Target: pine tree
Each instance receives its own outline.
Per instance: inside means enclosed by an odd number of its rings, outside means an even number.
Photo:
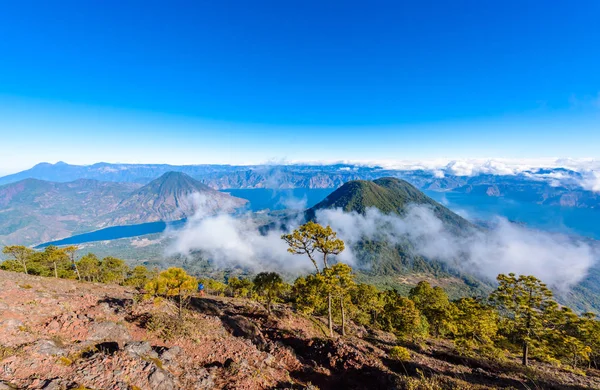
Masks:
[[[498,330],[498,312],[492,307],[474,298],[463,298],[456,301],[454,305],[456,309],[454,312],[454,323],[453,338],[459,350],[463,352],[469,351],[474,348],[480,349],[484,352],[491,352],[494,348],[494,343]]]
[[[495,304],[504,318],[505,330],[511,336],[521,345],[522,353],[522,364],[527,366],[530,347],[542,343],[547,333],[546,325],[549,319],[548,314],[557,306],[552,298],[553,294],[544,283],[533,276],[522,276],[517,277],[512,273],[508,275],[500,274],[497,278],[499,286],[490,296],[490,300]]]
[[[249,279],[233,277],[230,277],[227,282],[227,288],[228,294],[232,297],[241,297],[248,298],[251,296],[253,289],[253,282]]]
[[[385,303],[383,313],[380,319],[380,322],[384,330],[392,332],[401,337],[410,337],[413,341],[427,335],[428,331],[428,326],[426,318],[422,315],[416,307],[414,302],[408,298],[402,296],[393,290],[388,290],[383,293],[383,299]]]
[[[278,299],[279,295],[285,291],[286,285],[280,275],[274,272],[263,272],[256,275],[254,279],[254,286],[259,296],[264,297],[267,303],[267,310],[268,314],[271,314],[272,302]]]
[[[351,291],[351,301],[358,311],[354,320],[363,325],[376,325],[384,309],[384,301],[382,297],[382,293],[373,285],[362,283],[358,283]]]
[[[130,286],[134,287],[138,289],[142,289],[151,278],[151,272],[146,267],[142,265],[138,265],[128,272],[127,278],[125,280],[124,285]]]
[[[180,320],[183,318],[183,309],[190,295],[196,291],[198,286],[198,281],[193,277],[187,274],[182,268],[172,267],[161,272],[158,277],[148,282],[145,287],[149,294],[158,295],[163,295],[169,297],[176,297],[178,305],[178,316]]]
[[[35,251],[32,249],[24,246],[18,245],[13,246],[6,246],[2,249],[4,254],[12,256],[14,261],[15,261],[24,269],[24,273],[28,274],[27,264],[31,257]]]
[[[311,221],[297,228],[290,234],[284,234],[281,238],[289,245],[288,252],[294,254],[307,255],[315,268],[317,274],[323,273],[321,272],[329,267],[329,256],[336,255],[342,252],[345,248],[343,240],[337,238],[337,233],[332,230],[330,226],[324,227],[317,223]],[[332,302],[332,292],[328,291],[328,322],[330,337],[333,337]],[[319,267],[315,255],[317,253],[321,253],[323,265],[322,271]],[[325,283],[325,287],[329,286]]]
[[[435,337],[445,334],[447,331],[452,330],[452,314],[453,307],[450,302],[446,293],[441,287],[433,287],[426,281],[422,281],[409,291],[409,298],[414,301],[416,306],[422,314],[426,317]]]
[[[580,329],[580,337],[582,341],[589,349],[589,366],[592,366],[597,369],[600,365],[600,322],[596,318],[596,314],[592,313],[585,313],[581,316]]]
[[[75,258],[76,253],[79,248],[75,245],[71,245],[71,246],[64,247],[62,250],[66,253],[70,260],[71,264],[71,266],[76,273],[78,280],[81,280],[81,275],[78,268],[76,263]]]
[[[100,280],[104,283],[112,283],[123,284],[126,278],[127,273],[129,270],[129,268],[123,260],[110,256],[103,258],[100,264]]]
[[[349,297],[349,291],[353,288],[355,275],[352,272],[352,267],[342,263],[338,263],[324,270],[324,274],[327,286],[327,290],[330,296],[336,296],[340,304],[341,324],[342,336],[345,336],[346,332],[346,315],[344,302]]]
[[[77,264],[78,269],[82,278],[87,281],[99,281],[100,275],[100,261],[95,254],[89,253],[80,258]]]
[[[320,274],[312,274],[305,277],[300,277],[296,279],[292,288],[292,295],[294,298],[295,307],[300,311],[306,314],[322,315],[327,313],[326,284],[323,275],[319,273]]]

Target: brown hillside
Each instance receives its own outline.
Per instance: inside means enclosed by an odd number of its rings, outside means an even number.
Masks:
[[[386,354],[396,341],[392,335],[379,332],[371,333],[362,328],[352,327],[352,336],[344,339],[324,337],[320,320],[294,313],[287,305],[279,305],[270,319],[260,304],[247,300],[211,297],[193,298],[188,316],[183,325],[178,325],[173,304],[166,301],[143,301],[134,290],[116,286],[30,276],[0,271],[0,389],[20,388],[39,389],[291,389],[363,389],[446,388],[475,389],[506,388],[565,389],[574,390],[600,388],[599,372],[590,370],[585,377],[539,364],[525,371],[511,363],[501,364],[459,357],[447,343],[431,342],[412,351],[411,362],[400,363],[390,360]]]

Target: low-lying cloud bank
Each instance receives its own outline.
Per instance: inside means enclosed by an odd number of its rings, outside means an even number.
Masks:
[[[375,209],[370,209],[363,215],[354,212],[346,213],[339,209],[320,211],[317,216],[319,222],[330,225],[351,246],[363,239],[381,239],[394,243],[398,243],[408,240],[413,248],[415,254],[449,263],[458,267],[463,271],[493,279],[500,273],[510,273],[534,275],[555,288],[565,290],[581,281],[598,258],[598,251],[583,240],[562,235],[534,230],[508,222],[506,219],[497,218],[492,229],[484,230],[475,229],[459,234],[451,232],[429,207],[413,205],[409,207],[405,216],[385,215]],[[351,250],[341,256],[345,261],[352,262],[357,260]]]
[[[568,158],[507,159],[497,158],[499,159],[461,159],[451,160],[447,159],[425,160],[388,160],[380,161],[346,162],[369,166],[380,166],[386,169],[405,171],[427,171],[437,178],[449,176],[470,177],[482,174],[489,175],[509,176],[522,175],[530,179],[547,181],[554,185],[573,185],[589,191],[600,192],[600,160],[589,158],[574,159]]]
[[[462,234],[452,233],[428,206],[410,206],[405,216],[385,215],[375,209],[370,209],[363,215],[354,212],[348,213],[341,210],[322,210],[317,213],[317,220],[323,224],[329,224],[347,244],[347,249],[337,258],[341,261],[360,266],[361,260],[352,248],[363,239],[385,240],[393,243],[410,242],[415,255],[447,262],[466,272],[493,279],[500,273],[510,273],[534,275],[555,288],[564,291],[581,281],[598,258],[598,250],[581,239],[529,229],[499,218],[493,228],[488,230],[473,229]],[[243,267],[256,272],[267,270],[295,273],[311,272],[312,266],[306,258],[288,253],[286,243],[279,237],[285,232],[280,228],[272,228],[266,233],[260,232],[261,223],[248,215],[236,217],[228,214],[211,215],[199,203],[198,211],[181,230],[177,230],[168,254],[188,255],[199,250],[217,268]],[[300,219],[291,225],[301,224]],[[197,198],[198,203],[205,201]]]
[[[207,197],[195,196],[197,211],[193,217],[189,218],[184,227],[174,232],[167,232],[174,235],[174,239],[171,245],[167,250],[167,255],[179,254],[187,256],[196,251],[201,252],[205,258],[210,259],[216,268],[242,267],[253,271],[276,270],[297,273],[306,271],[310,269],[310,263],[305,259],[299,256],[295,256],[287,252],[287,245],[280,237],[283,232],[279,229],[272,229],[265,233],[261,232],[259,220],[248,215],[242,215],[236,216],[225,213],[211,214]]]

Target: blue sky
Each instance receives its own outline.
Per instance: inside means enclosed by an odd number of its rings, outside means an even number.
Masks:
[[[484,2],[480,1],[230,1],[205,2],[111,1],[23,1],[3,3],[0,16],[0,138],[5,147],[0,155],[0,173],[14,172],[42,161],[92,162],[257,163],[272,160],[356,160],[508,157],[598,157],[600,140],[600,1],[567,2],[529,1]]]

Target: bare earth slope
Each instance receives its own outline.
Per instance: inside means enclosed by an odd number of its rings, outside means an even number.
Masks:
[[[192,299],[190,310],[182,326],[176,319],[175,309],[170,302],[140,301],[135,291],[123,287],[30,276],[0,271],[0,389],[22,388],[39,389],[298,389],[317,387],[321,389],[403,389],[408,388],[453,389],[526,388],[575,390],[600,388],[598,371],[590,370],[585,377],[537,363],[526,372],[512,363],[501,364],[458,357],[449,345],[433,342],[412,351],[411,362],[399,363],[387,359],[387,350],[397,342],[392,335],[380,332],[370,333],[362,328],[352,327],[350,338],[324,338],[322,321],[295,313],[287,305],[279,305],[269,318],[261,305],[247,300],[206,297]],[[428,383],[433,387],[415,387],[417,383]]]

